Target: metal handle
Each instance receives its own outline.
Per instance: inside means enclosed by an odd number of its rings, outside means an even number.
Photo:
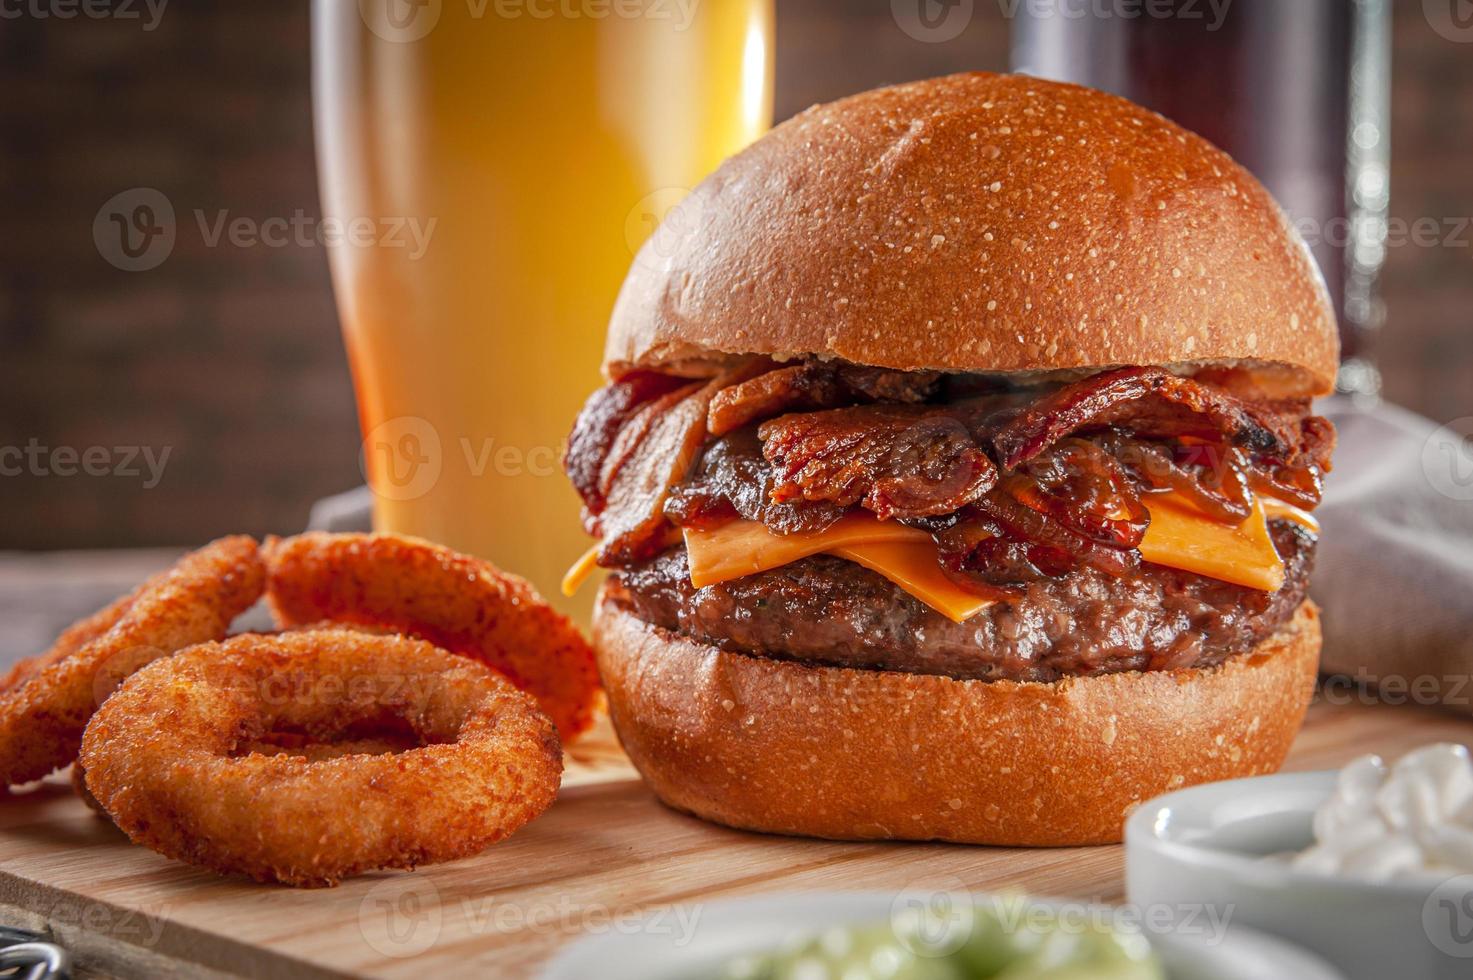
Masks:
[[[0,976],[10,980],[71,980],[71,959],[66,950],[56,944],[45,941],[39,935],[15,928],[0,926]]]

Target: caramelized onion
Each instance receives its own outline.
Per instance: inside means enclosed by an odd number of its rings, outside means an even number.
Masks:
[[[1282,466],[1263,469],[1255,468],[1249,475],[1249,483],[1255,491],[1274,497],[1310,510],[1319,504],[1323,491],[1323,476],[1317,468],[1311,466],[1295,467]]]
[[[978,512],[993,522],[1000,530],[1000,537],[1027,544],[1026,557],[1042,574],[1052,577],[1064,574],[1078,565],[1086,565],[1115,576],[1122,575],[1139,563],[1139,554],[1134,550],[1100,545],[1073,531],[1056,520],[1021,503],[1008,492],[1000,490],[989,494],[974,505]],[[994,547],[983,544],[975,551],[985,551]]]
[[[1097,439],[1102,448],[1110,453],[1146,485],[1155,490],[1171,490],[1186,497],[1207,514],[1226,522],[1241,522],[1251,514],[1252,502],[1246,469],[1247,460],[1239,449],[1211,443],[1180,444],[1172,445],[1134,439],[1119,433],[1111,433]]]
[[[1079,439],[1066,439],[1030,462],[1024,472],[1011,475],[1003,481],[1002,489],[1020,503],[1094,542],[1112,548],[1136,548],[1144,535],[1149,516],[1127,474],[1117,459],[1095,444]]]

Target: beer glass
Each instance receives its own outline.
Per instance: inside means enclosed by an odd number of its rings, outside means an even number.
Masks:
[[[315,0],[313,12],[314,103],[319,174],[333,281],[359,408],[364,472],[373,493],[375,528],[421,536],[487,558],[530,579],[556,603],[560,573],[589,544],[580,532],[576,498],[559,471],[560,448],[583,398],[596,386],[606,320],[635,249],[689,187],[770,125],[772,0]]]

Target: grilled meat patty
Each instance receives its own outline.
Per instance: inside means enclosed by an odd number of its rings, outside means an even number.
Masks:
[[[677,548],[641,565],[616,573],[614,599],[641,619],[724,649],[825,665],[933,674],[962,679],[1040,681],[1121,671],[1210,667],[1256,646],[1291,616],[1304,599],[1316,538],[1291,522],[1273,521],[1269,530],[1285,564],[1286,582],[1277,592],[1268,593],[1146,562],[1119,578],[1088,568],[1028,583],[1016,598],[990,606],[962,624],[952,622],[874,572],[836,557],[815,556],[769,571],[697,589],[691,585],[684,549]]]

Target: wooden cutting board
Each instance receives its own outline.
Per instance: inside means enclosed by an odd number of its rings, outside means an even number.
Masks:
[[[653,800],[604,727],[573,746],[560,800],[537,822],[476,858],[408,873],[384,873],[351,880],[334,889],[301,891],[213,877],[130,844],[108,823],[92,814],[59,778],[0,802],[0,921],[50,933],[97,976],[196,977],[226,974],[280,978],[359,977],[415,978],[533,976],[560,947],[588,931],[607,931],[641,913],[688,917],[709,899],[782,890],[952,888],[983,890],[1013,887],[1041,894],[1109,901],[1122,898],[1122,848],[1012,849],[933,844],[854,844],[755,835],[721,828],[670,811]],[[1414,746],[1437,740],[1473,742],[1473,721],[1429,708],[1320,702],[1313,707],[1287,768],[1327,769],[1368,750],[1395,757]]]

